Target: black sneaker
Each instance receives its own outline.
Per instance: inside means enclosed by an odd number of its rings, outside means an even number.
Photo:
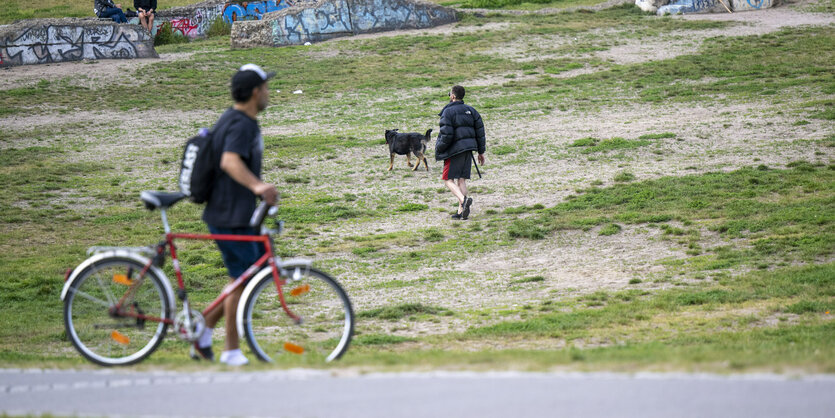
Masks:
[[[207,347],[199,347],[196,341],[192,346],[190,350],[190,357],[194,360],[207,360],[213,363],[214,359],[214,355],[211,346]]]
[[[470,213],[470,207],[473,203],[473,199],[469,197],[467,197],[465,201],[463,206],[463,210],[461,214],[461,218],[465,220],[469,218],[468,217]]]
[[[462,214],[456,213],[452,215],[451,214],[451,219],[455,220],[459,220],[462,219]]]

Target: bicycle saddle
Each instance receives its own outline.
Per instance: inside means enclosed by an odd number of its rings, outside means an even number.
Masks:
[[[141,200],[144,202],[145,206],[148,210],[161,209],[167,209],[186,197],[186,195],[180,192],[169,192],[147,191],[142,191],[140,195]]]

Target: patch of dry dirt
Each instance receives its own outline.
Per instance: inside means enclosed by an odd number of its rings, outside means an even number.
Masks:
[[[91,88],[99,86],[103,83],[114,83],[127,86],[131,84],[130,76],[137,70],[145,66],[162,61],[177,61],[189,58],[194,53],[173,53],[171,54],[161,54],[159,59],[153,58],[125,60],[86,60],[74,62],[8,67],[0,69],[0,89],[18,88],[32,86],[43,80],[52,82],[67,79],[74,85]],[[79,73],[85,75],[80,77]]]

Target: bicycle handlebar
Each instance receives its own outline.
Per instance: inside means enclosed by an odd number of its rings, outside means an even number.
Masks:
[[[249,225],[252,228],[259,228],[262,224],[264,220],[268,215],[273,216],[277,211],[277,207],[268,205],[265,201],[262,200],[253,213],[250,220]]]

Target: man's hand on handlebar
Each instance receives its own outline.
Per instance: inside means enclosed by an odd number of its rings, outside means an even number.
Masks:
[[[268,205],[272,206],[276,204],[278,195],[277,189],[274,185],[265,183],[261,183],[256,185],[253,191],[255,195],[260,196]]]

